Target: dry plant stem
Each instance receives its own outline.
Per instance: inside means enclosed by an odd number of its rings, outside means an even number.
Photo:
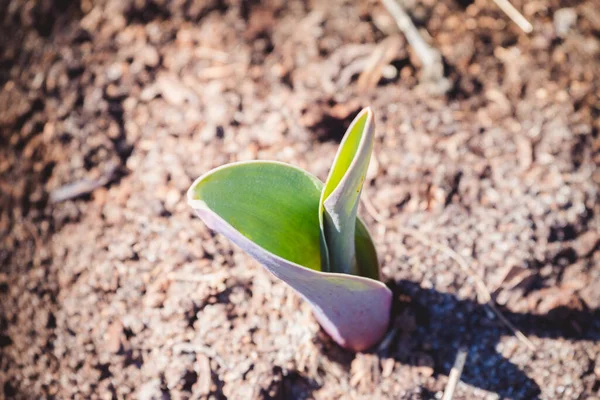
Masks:
[[[521,29],[526,33],[532,32],[533,28],[531,23],[507,0],[493,0],[496,5]]]
[[[111,164],[108,169],[103,175],[96,179],[83,179],[70,183],[64,185],[55,189],[50,193],[49,200],[52,203],[57,203],[73,199],[90,193],[97,189],[110,183],[115,178],[117,170],[117,165]]]
[[[456,357],[455,362],[451,370],[449,375],[449,379],[446,386],[442,400],[452,400],[455,389],[460,379],[463,370],[467,355],[468,351],[465,347],[461,347],[458,352]]]
[[[395,20],[399,28],[404,34],[407,40],[416,53],[423,65],[423,77],[424,79],[440,85],[440,87],[446,87],[443,68],[441,53],[427,44],[415,26],[407,13],[397,0],[381,0],[382,3]]]
[[[390,222],[385,220],[379,213],[364,193],[362,199],[367,211],[377,222],[389,227],[393,227],[400,233],[411,236],[422,243],[439,251],[445,254],[456,262],[467,275],[474,279],[480,297],[498,318],[512,331],[515,336],[529,348],[535,352],[536,346],[498,310],[484,281],[476,273],[463,257],[446,245],[429,240],[427,237],[416,230],[408,228],[401,228],[393,226]]]
[[[394,35],[388,37],[378,44],[366,61],[366,65],[359,77],[357,83],[359,90],[367,90],[376,87],[382,76],[383,68],[387,65],[392,62],[397,53],[397,49],[402,43],[399,35]]]
[[[419,58],[423,63],[425,67],[430,67],[438,61],[436,55],[437,51],[430,47],[421,36],[409,16],[401,5],[395,0],[381,0],[383,4],[395,20],[399,28],[404,34],[410,44],[416,52]]]

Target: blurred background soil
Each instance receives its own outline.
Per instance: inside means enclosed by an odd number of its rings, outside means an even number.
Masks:
[[[535,28],[525,35],[489,0],[408,0],[402,3],[428,43],[441,52],[447,88],[422,85],[422,64],[379,1],[107,0],[0,0],[0,398],[263,399],[342,399],[440,398],[459,347],[465,346],[470,353],[454,399],[599,399],[600,381],[600,137],[600,8],[597,1],[513,1]],[[355,355],[339,348],[320,329],[305,302],[222,237],[210,232],[185,203],[185,192],[196,176],[227,162],[261,158],[293,163],[324,179],[346,126],[363,106],[373,106],[377,123],[374,155],[363,195],[387,223],[360,209],[376,241],[384,278],[397,294],[393,332],[386,347]],[[520,341],[477,300],[474,283],[451,258],[405,233],[409,227],[461,254],[487,283],[502,311],[536,346],[535,352]]]

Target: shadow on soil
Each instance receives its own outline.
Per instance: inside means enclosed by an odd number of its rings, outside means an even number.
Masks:
[[[396,301],[394,315],[401,323],[400,334],[396,336],[387,349],[380,352],[380,358],[391,357],[403,363],[414,365],[420,365],[422,359],[419,354],[433,360],[434,374],[449,375],[459,348],[466,347],[469,354],[460,380],[468,384],[498,394],[501,398],[522,399],[537,398],[540,394],[540,387],[522,370],[497,351],[497,347],[502,337],[513,334],[496,318],[492,319],[486,307],[474,301],[459,299],[453,295],[430,289],[422,289],[418,283],[402,280],[390,285],[394,292]],[[575,310],[565,307],[560,307],[545,315],[513,313],[502,309],[503,314],[520,330],[527,336],[545,338],[562,338],[570,340],[585,340],[596,341],[600,340],[600,310]],[[407,331],[403,336],[404,324],[409,324]],[[523,351],[524,346],[520,345],[514,351]]]

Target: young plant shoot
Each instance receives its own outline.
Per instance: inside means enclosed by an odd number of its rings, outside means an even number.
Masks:
[[[224,235],[259,262],[274,275],[296,290],[311,306],[317,319],[328,334],[342,347],[355,351],[362,351],[377,343],[386,332],[389,322],[392,293],[380,280],[380,270],[376,252],[370,234],[356,213],[373,146],[374,128],[373,113],[369,107],[359,113],[345,133],[325,184],[306,171],[284,163],[272,161],[237,162],[219,167],[198,178],[188,190],[188,201],[208,227]]]

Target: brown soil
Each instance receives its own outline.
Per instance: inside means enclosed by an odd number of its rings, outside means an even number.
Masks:
[[[418,86],[421,64],[379,1],[337,2],[210,0],[82,0],[0,1],[0,232],[0,398],[268,399],[337,399],[440,398],[459,347],[468,347],[468,359],[454,399],[497,398],[589,399],[600,396],[600,142],[600,12],[595,1],[512,1],[535,26],[531,35],[522,34],[490,0],[406,2],[415,23],[429,32],[428,41],[442,52],[451,90],[440,97]],[[364,194],[390,223],[383,225],[361,210],[376,240],[386,282],[398,293],[393,322],[399,328],[387,347],[358,355],[343,351],[320,330],[306,303],[225,239],[210,232],[185,204],[184,193],[196,176],[226,162],[261,158],[294,163],[324,179],[344,129],[361,107],[371,105],[376,113],[377,131],[373,166]],[[487,283],[505,314],[538,348],[532,352],[477,301],[473,281],[449,257],[403,233],[408,226],[461,254]],[[376,79],[377,87],[358,82],[377,45],[394,36],[387,78]],[[577,15],[574,25],[563,15]]]

